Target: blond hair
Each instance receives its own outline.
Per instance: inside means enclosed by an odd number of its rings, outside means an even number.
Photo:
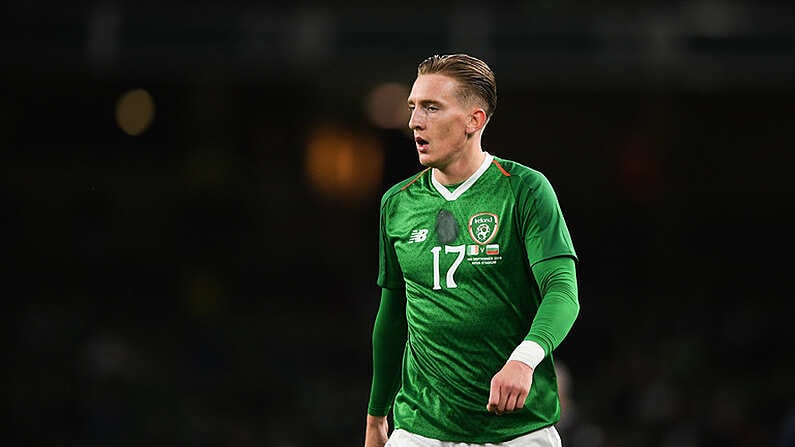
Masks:
[[[481,60],[466,54],[451,54],[447,55],[435,55],[426,59],[419,64],[416,75],[431,74],[440,74],[448,76],[459,82],[459,87],[457,94],[463,103],[468,104],[476,102],[484,108],[487,118],[491,117],[496,108],[497,95],[495,75],[488,65]]]

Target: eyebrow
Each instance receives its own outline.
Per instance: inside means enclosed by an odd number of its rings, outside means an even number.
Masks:
[[[425,100],[420,100],[418,101],[419,105],[425,106],[430,105],[442,105],[442,103],[436,100],[424,99]],[[413,100],[409,98],[406,103],[410,105],[415,103]]]

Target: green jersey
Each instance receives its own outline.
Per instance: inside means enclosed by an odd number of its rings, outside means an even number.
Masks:
[[[560,412],[555,373],[551,353],[535,368],[531,390],[523,409],[498,416],[486,411],[491,378],[501,369],[512,352],[527,336],[542,298],[530,267],[539,261],[560,256],[576,257],[569,233],[552,187],[542,174],[523,165],[487,155],[480,168],[462,184],[448,187],[437,182],[429,169],[392,187],[382,198],[378,286],[393,289],[405,288],[408,337],[403,358],[402,383],[393,405],[394,427],[439,440],[476,443],[501,442],[553,424],[559,420]]]

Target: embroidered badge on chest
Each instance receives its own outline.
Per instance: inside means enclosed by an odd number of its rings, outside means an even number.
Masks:
[[[482,212],[474,215],[469,218],[468,225],[469,233],[471,237],[477,244],[484,245],[492,241],[496,235],[498,230],[498,217],[495,213]]]

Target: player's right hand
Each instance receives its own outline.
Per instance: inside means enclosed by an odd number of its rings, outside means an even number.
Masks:
[[[367,418],[364,447],[384,447],[388,439],[388,422],[386,416],[377,416],[367,415]]]

